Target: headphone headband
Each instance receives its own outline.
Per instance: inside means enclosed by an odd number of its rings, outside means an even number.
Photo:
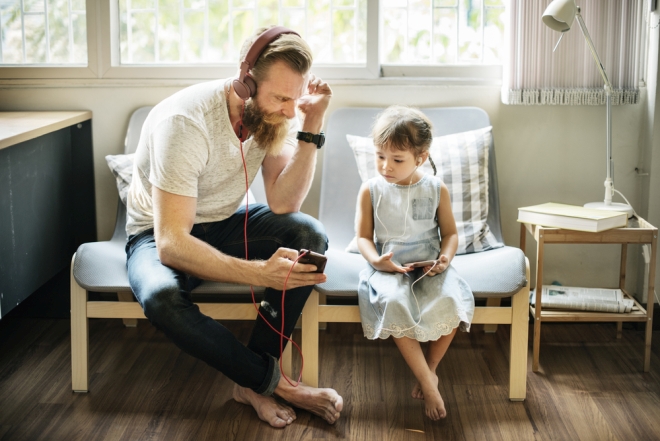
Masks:
[[[234,90],[241,99],[246,100],[255,95],[256,91],[256,83],[249,73],[266,47],[280,36],[284,34],[293,34],[300,36],[297,32],[282,26],[275,26],[265,31],[257,37],[250,47],[244,59],[241,63],[239,77],[233,81]]]

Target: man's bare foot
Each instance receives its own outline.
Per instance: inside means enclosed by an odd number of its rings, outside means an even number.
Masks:
[[[446,417],[446,410],[441,396],[436,386],[423,391],[425,404],[426,415],[433,420],[438,420]]]
[[[234,400],[240,403],[250,405],[255,409],[260,419],[275,427],[279,428],[284,427],[292,423],[296,418],[295,412],[291,407],[278,403],[273,397],[269,397],[258,394],[250,389],[234,385],[233,396]]]
[[[339,419],[341,411],[343,407],[343,399],[335,390],[328,388],[314,388],[301,383],[296,387],[289,385],[282,377],[275,391],[277,395],[296,407],[307,410],[325,419],[328,423],[333,424]]]
[[[416,399],[422,400],[424,399],[424,395],[422,389],[422,388],[419,382],[417,382],[413,389],[411,393],[411,396]],[[437,388],[439,382],[438,377],[437,375],[433,373],[433,378],[432,380],[437,390]]]

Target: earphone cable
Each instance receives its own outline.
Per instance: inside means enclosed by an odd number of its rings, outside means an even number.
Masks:
[[[294,340],[284,334],[284,304],[286,292],[286,286],[290,275],[295,265],[304,254],[297,257],[293,262],[286,277],[282,291],[281,312],[281,330],[279,331],[269,322],[261,312],[256,302],[255,293],[252,285],[250,283],[250,289],[252,297],[252,302],[258,314],[262,319],[273,331],[279,335],[280,339],[280,352],[279,365],[281,374],[284,378],[292,387],[296,387],[300,384],[302,376],[302,371],[304,367],[304,361],[301,348]],[[283,371],[283,364],[282,359],[284,343],[283,342],[284,338],[294,345],[300,354],[301,358],[301,367],[297,382],[294,384]],[[245,107],[245,102],[244,100],[241,112],[241,120],[239,138],[240,149],[244,172],[246,189],[246,198],[244,222],[244,237],[245,259],[249,261],[248,252],[247,227],[248,219],[249,201],[247,197],[249,186],[249,181],[246,163],[243,148],[243,143],[242,139],[243,135],[243,118]]]

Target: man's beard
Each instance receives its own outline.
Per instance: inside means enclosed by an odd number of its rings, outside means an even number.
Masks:
[[[286,116],[280,113],[265,113],[259,106],[253,98],[245,106],[243,118],[243,124],[252,135],[260,148],[265,150],[267,155],[274,156],[278,156],[282,151],[289,129],[289,121]]]

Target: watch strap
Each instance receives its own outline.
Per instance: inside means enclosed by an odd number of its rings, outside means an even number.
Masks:
[[[325,140],[325,136],[323,130],[318,134],[313,134],[309,132],[305,132],[299,131],[297,134],[297,139],[306,142],[315,144],[319,150],[324,144]]]

